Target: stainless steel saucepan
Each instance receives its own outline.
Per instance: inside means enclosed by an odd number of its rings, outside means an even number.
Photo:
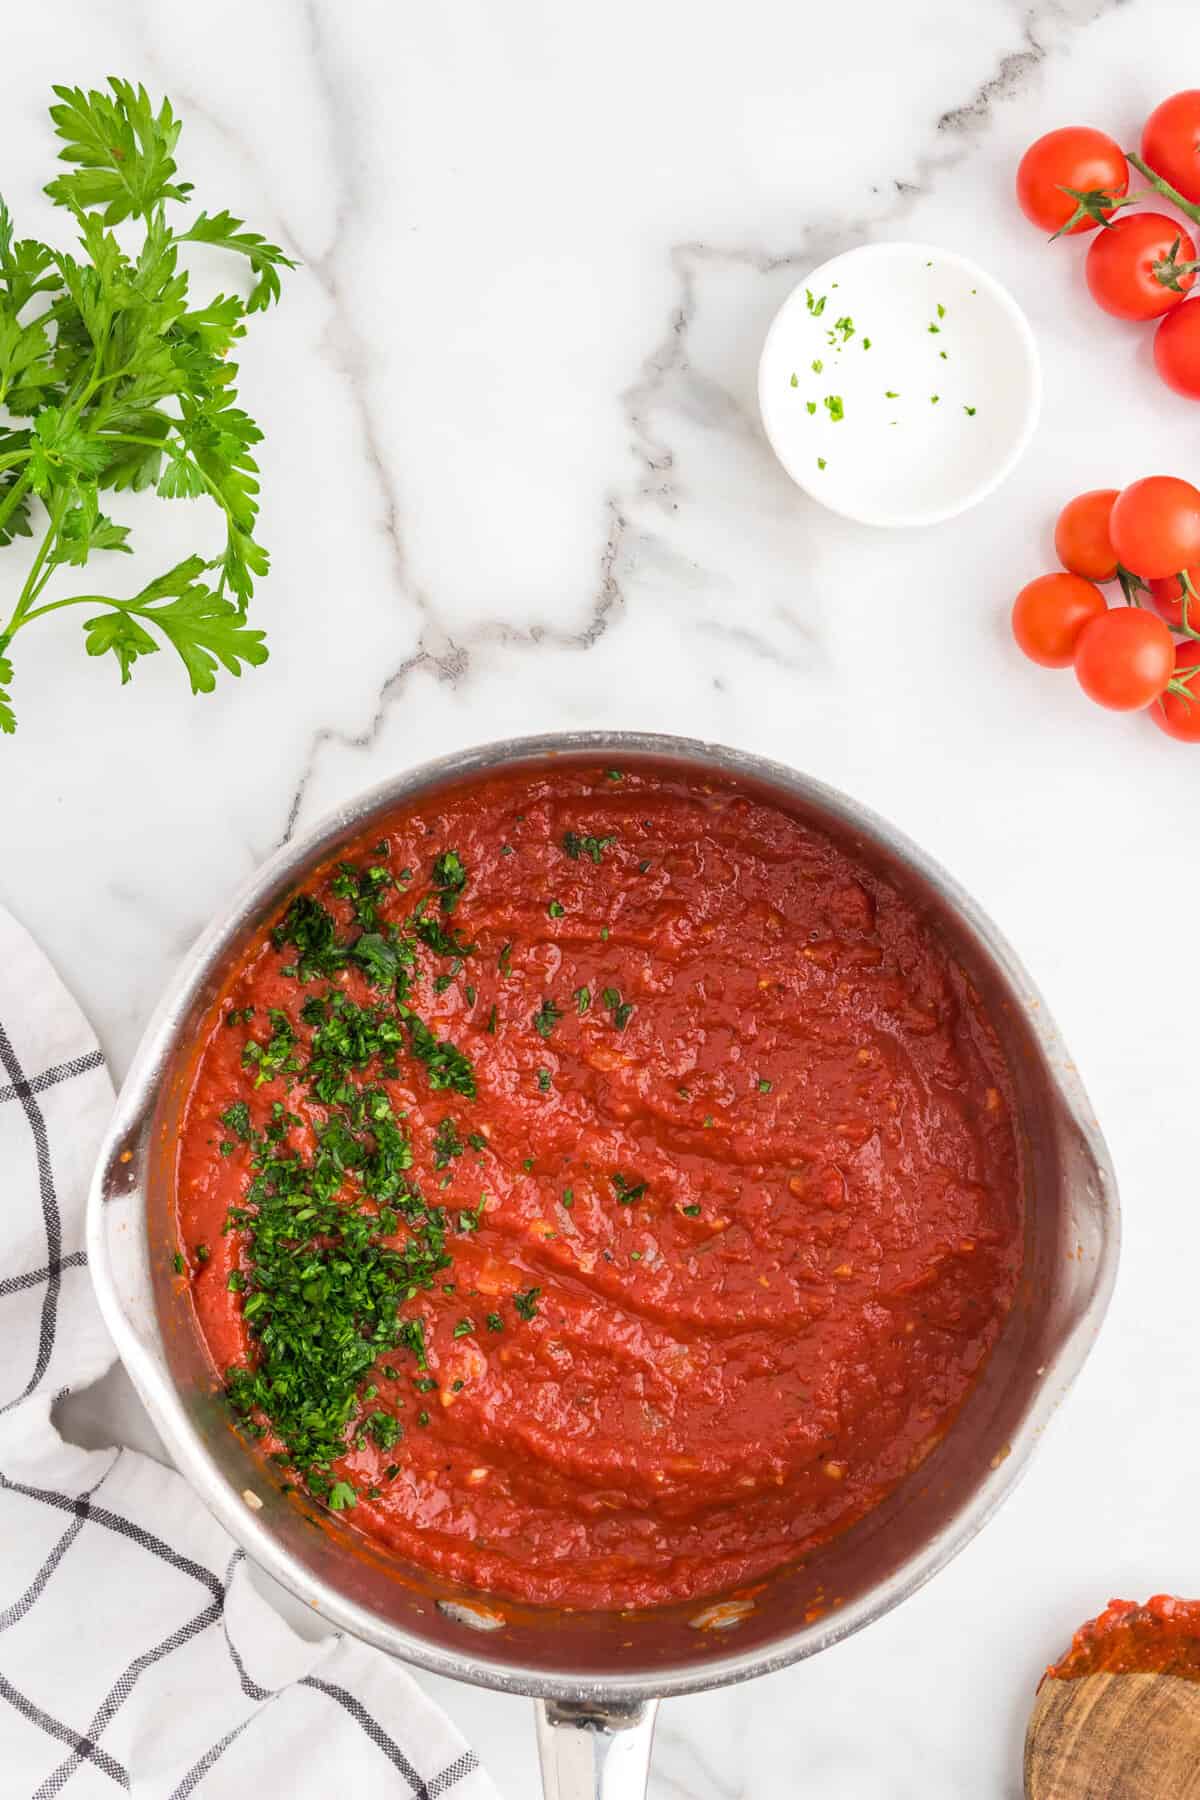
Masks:
[[[1080,1084],[1038,993],[993,924],[945,873],[891,827],[844,796],[787,768],[731,749],[664,736],[591,733],[528,738],[467,751],[396,777],[339,810],[303,841],[285,846],[246,885],[186,957],[141,1044],[117,1104],[90,1197],[88,1251],[103,1312],[128,1371],[179,1470],[248,1555],[335,1626],[405,1661],[461,1680],[535,1697],[545,1790],[549,1800],[636,1800],[645,1793],[657,1700],[749,1678],[814,1654],[877,1619],[917,1589],[972,1538],[1016,1482],[1046,1423],[1087,1355],[1106,1309],[1118,1255],[1118,1206],[1111,1163]],[[378,1553],[334,1518],[315,1530],[294,1497],[284,1497],[232,1431],[184,1296],[169,1275],[174,1228],[174,1146],[200,1025],[237,953],[313,867],[394,808],[503,769],[543,770],[581,762],[724,775],[840,842],[913,901],[980,994],[1012,1065],[1028,1191],[1024,1274],[1013,1310],[981,1378],[938,1449],[877,1510],[799,1564],[776,1573],[753,1600],[668,1606],[640,1615],[541,1611],[456,1587]]]

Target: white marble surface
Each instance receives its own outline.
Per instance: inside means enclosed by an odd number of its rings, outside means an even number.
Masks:
[[[36,28],[8,47],[0,128],[1,186],[25,228],[41,228],[51,146],[43,110],[50,82],[128,73],[170,93],[187,122],[180,155],[204,205],[233,207],[304,260],[281,305],[245,346],[245,394],[265,423],[265,527],[275,569],[255,608],[274,645],[267,668],[191,702],[164,655],[140,666],[130,689],[84,654],[70,614],[20,642],[21,735],[0,747],[0,898],[37,933],[89,1011],[120,1075],[171,966],[244,871],[341,796],[427,755],[517,730],[657,726],[772,753],[860,796],[920,840],[981,897],[1047,990],[1104,1123],[1123,1185],[1128,1232],[1118,1292],[1101,1345],[1020,1491],[971,1549],[903,1610],[811,1664],[746,1687],[665,1707],[655,1759],[654,1799],[1014,1800],[1024,1717],[1039,1666],[1108,1595],[1200,1589],[1194,1520],[1200,1453],[1194,1319],[1200,1212],[1194,1175],[1195,1041],[1188,1000],[1197,881],[1196,756],[1140,724],[1087,708],[1070,679],[1032,671],[1009,646],[1005,610],[1017,586],[1048,563],[1052,513],[1074,491],[1161,470],[1196,476],[1199,415],[1155,382],[1146,336],[1103,318],[1083,295],[1075,246],[1046,247],[1009,200],[1015,157],[1044,128],[1087,119],[1132,140],[1147,108],[1200,69],[1200,14],[1190,1],[861,0],[855,9],[771,0],[574,3],[151,5],[41,0]],[[1046,363],[1046,417],[1031,452],[997,497],[948,526],[902,537],[847,525],[802,499],[773,464],[755,421],[752,380],[763,329],[786,288],[813,263],[865,237],[918,236],[974,255],[1010,285],[1033,319]],[[531,1724],[521,1703],[432,1682],[513,1800],[536,1792]],[[116,1377],[71,1413],[76,1430],[146,1432]],[[147,504],[144,567],[189,529],[185,518]]]

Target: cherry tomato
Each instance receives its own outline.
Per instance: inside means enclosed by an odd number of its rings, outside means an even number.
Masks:
[[[1066,127],[1047,133],[1027,149],[1017,169],[1016,184],[1017,201],[1029,221],[1045,230],[1056,234],[1073,215],[1077,202],[1064,188],[1084,192],[1098,191],[1115,199],[1124,195],[1128,186],[1128,166],[1119,145],[1104,133],[1089,127]],[[1071,229],[1072,234],[1094,230],[1100,221],[1084,216]]]
[[[1169,311],[1156,329],[1154,341],[1154,358],[1157,370],[1163,381],[1177,393],[1189,398],[1200,398],[1200,306],[1176,306]]]
[[[1017,596],[1012,613],[1012,628],[1017,644],[1027,657],[1044,667],[1066,667],[1072,663],[1076,641],[1084,627],[1106,609],[1104,595],[1090,582],[1072,573],[1051,573],[1037,578],[1026,585]]]
[[[1174,220],[1162,214],[1149,212],[1121,215],[1090,243],[1085,266],[1085,278],[1093,298],[1102,309],[1120,319],[1141,320],[1157,317],[1179,304],[1196,279],[1192,271],[1175,276],[1176,285],[1169,285],[1167,278],[1172,262],[1181,265],[1195,260],[1195,247],[1188,233]]]
[[[1110,536],[1121,565],[1148,580],[1166,577],[1200,562],[1200,490],[1187,481],[1167,476],[1153,476],[1134,482],[1122,491],[1114,503],[1109,524]]]
[[[1119,490],[1100,489],[1087,491],[1068,502],[1058,517],[1055,528],[1055,550],[1066,570],[1095,582],[1105,582],[1114,579],[1117,571],[1117,558],[1109,536],[1109,518]]]
[[[1200,680],[1188,671],[1200,671],[1200,642],[1190,641],[1176,646],[1175,674],[1182,678],[1192,696],[1190,702],[1174,692],[1164,692],[1151,709],[1151,716],[1162,731],[1175,739],[1190,742],[1200,742]]]
[[[1200,90],[1192,89],[1178,93],[1164,101],[1152,112],[1145,125],[1142,138],[1141,153],[1145,162],[1190,201],[1200,203]]]
[[[1116,711],[1133,711],[1149,706],[1164,691],[1175,667],[1175,644],[1163,619],[1138,607],[1117,607],[1090,621],[1079,634],[1073,657],[1076,675],[1082,689],[1097,704]]]
[[[1168,577],[1152,579],[1149,583],[1150,598],[1155,609],[1174,631],[1184,629],[1182,598],[1182,584],[1177,574]],[[1200,632],[1200,599],[1188,598],[1188,628]],[[1200,596],[1200,566],[1186,570],[1195,592]]]

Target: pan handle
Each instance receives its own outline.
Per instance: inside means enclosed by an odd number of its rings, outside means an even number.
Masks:
[[[536,1702],[538,1740],[545,1800],[645,1800],[653,1735],[659,1700],[600,1703],[549,1700]]]

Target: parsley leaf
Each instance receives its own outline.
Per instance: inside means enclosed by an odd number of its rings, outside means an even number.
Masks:
[[[250,268],[257,278],[246,303],[246,312],[264,310],[280,297],[279,267],[294,269],[297,264],[256,232],[243,229],[243,221],[223,210],[216,215],[200,214],[188,231],[180,234],[180,242],[201,242],[242,254],[249,260]]]
[[[130,680],[137,663],[165,646],[176,651],[194,693],[211,692],[221,668],[234,676],[267,660],[264,633],[247,625],[245,614],[256,580],[268,572],[268,553],[255,537],[259,487],[254,449],[263,434],[238,403],[232,348],[245,334],[245,318],[280,296],[280,272],[293,259],[227,212],[199,214],[189,229],[176,230],[170,211],[191,201],[191,184],[179,179],[175,155],[182,125],[167,99],[155,106],[142,86],[113,77],[104,91],[56,85],[50,116],[60,142],[60,171],[44,190],[71,217],[79,242],[72,251],[14,236],[11,216],[0,200],[0,548],[37,533],[41,539],[6,623],[0,620],[0,732],[15,730],[10,646],[28,623],[64,608],[85,604],[84,647],[89,655],[114,658],[122,685]],[[101,576],[47,598],[48,584],[100,556],[130,552],[129,528],[101,509],[100,494],[154,489],[163,500],[202,498],[217,508],[225,531],[222,547],[189,556],[131,593],[111,593]],[[221,292],[193,303],[181,245],[209,245],[248,260],[254,280],[247,298]],[[139,236],[127,247],[111,229],[124,223]]]
[[[57,542],[50,554],[50,563],[82,566],[93,550],[104,549],[131,553],[127,541],[129,527],[115,525],[107,516],[99,512],[97,490],[90,485],[82,489],[80,501],[68,509],[64,515]]]
[[[188,674],[193,694],[213,691],[218,663],[237,676],[243,663],[256,667],[267,660],[264,632],[245,627],[241,610],[203,583],[190,581],[187,571],[200,559],[189,559],[128,602],[109,601],[116,611],[84,621],[87,653],[95,656],[114,649],[121,665],[122,682],[128,681],[130,666],[137,655],[159,648],[144,628],[147,622],[161,631],[179,655]]]
[[[243,1101],[231,1103],[220,1115],[222,1123],[238,1138],[245,1142],[249,1142],[251,1138],[251,1123],[248,1105]]]
[[[73,173],[59,175],[45,190],[52,200],[77,212],[103,208],[103,224],[112,225],[168,200],[185,201],[191,192],[191,184],[173,182],[176,169],[173,153],[182,127],[165,99],[156,115],[144,88],[115,78],[109,80],[113,96],[55,85],[53,90],[60,103],[49,110],[58,136],[64,141],[60,159],[76,166]]]
[[[618,1031],[624,1032],[635,1009],[635,1003],[622,1001],[620,991],[611,987],[605,987],[602,991],[602,1000],[605,1007],[610,1013],[613,1023]]]
[[[427,1079],[432,1090],[453,1090],[468,1098],[476,1098],[476,1085],[473,1066],[464,1054],[448,1041],[439,1041],[424,1022],[404,1008],[402,1012],[408,1030],[412,1054],[426,1065]]]
[[[543,1039],[548,1040],[562,1015],[561,1011],[551,999],[546,998],[532,1020],[534,1028]]]
[[[347,957],[347,950],[336,938],[335,922],[329,911],[311,896],[301,894],[292,900],[284,917],[272,932],[272,943],[277,950],[287,944],[294,945],[299,952],[297,963],[300,980],[304,983],[319,977],[328,978],[344,965]]]
[[[452,914],[456,909],[468,879],[466,868],[455,850],[446,850],[433,863],[432,878],[435,886],[440,892],[440,906],[445,913]]]
[[[602,861],[604,851],[617,842],[615,835],[601,838],[591,835],[581,836],[573,831],[566,831],[562,841],[564,851],[568,857],[577,860],[583,855],[588,856],[597,867]]]
[[[458,1130],[456,1122],[451,1116],[447,1116],[439,1124],[435,1132],[433,1142],[435,1168],[440,1170],[449,1166],[450,1162],[464,1153],[465,1147]]]

